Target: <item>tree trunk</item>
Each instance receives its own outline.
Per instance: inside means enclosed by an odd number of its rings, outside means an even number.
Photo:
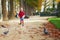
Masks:
[[[41,10],[42,2],[42,0],[38,0],[38,12],[42,11]]]
[[[33,8],[28,5],[27,4],[26,0],[24,2],[25,14],[26,15],[30,15],[28,16],[33,15],[32,11],[33,11],[34,8]]]
[[[3,20],[3,21],[7,21],[8,19],[8,13],[6,7],[6,0],[1,0],[2,8]]]
[[[23,5],[24,1],[22,0],[21,1],[21,7],[23,7]]]
[[[10,0],[10,6],[9,15],[9,19],[15,19],[15,14],[16,16],[14,4],[14,0]]]
[[[29,16],[33,15],[34,8],[29,6],[27,6],[28,10],[28,14]]]
[[[53,0],[53,7],[55,10],[55,0]]]
[[[46,10],[46,0],[44,0],[44,13]]]

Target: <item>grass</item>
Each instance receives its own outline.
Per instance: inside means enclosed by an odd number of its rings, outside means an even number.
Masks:
[[[54,24],[56,28],[60,29],[60,18],[49,18],[48,20],[53,24]]]

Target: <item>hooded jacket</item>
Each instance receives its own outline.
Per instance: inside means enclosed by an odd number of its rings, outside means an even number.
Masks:
[[[19,17],[22,18],[25,14],[25,12],[24,11],[20,11],[19,13]]]

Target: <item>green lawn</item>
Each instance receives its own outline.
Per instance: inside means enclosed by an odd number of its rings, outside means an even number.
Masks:
[[[49,18],[48,20],[55,25],[56,28],[60,29],[60,18]]]

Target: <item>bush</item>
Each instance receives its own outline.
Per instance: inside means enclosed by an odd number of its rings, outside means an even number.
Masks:
[[[52,13],[52,14],[57,15],[55,16],[60,17],[60,11],[58,10],[57,10]]]
[[[56,14],[48,12],[40,12],[40,16],[56,16]]]
[[[58,14],[55,16],[60,17],[60,13],[56,13]]]
[[[32,14],[34,15],[39,15],[39,12],[35,12],[35,13]]]
[[[25,18],[28,19],[30,17],[27,15],[25,15]]]

